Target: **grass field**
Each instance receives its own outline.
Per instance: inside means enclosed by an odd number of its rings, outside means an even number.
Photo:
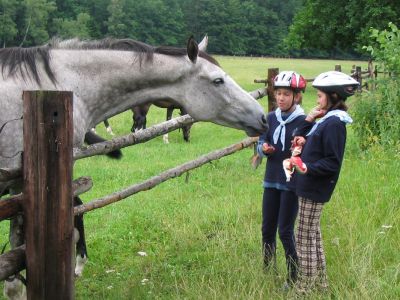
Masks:
[[[89,213],[85,216],[89,261],[82,277],[76,281],[76,299],[292,299],[295,293],[283,294],[280,289],[286,276],[281,244],[278,248],[279,277],[262,271],[260,223],[261,215],[262,179],[265,166],[253,170],[248,163],[253,150],[247,149],[189,172],[188,183],[185,176],[168,181],[149,191],[137,194],[116,204]],[[400,155],[398,151],[373,148],[366,152],[360,151],[350,126],[345,158],[339,182],[332,198],[323,210],[322,225],[330,286],[330,294],[312,293],[308,299],[400,299],[400,220],[399,181]],[[185,143],[178,131],[170,133],[170,144],[164,145],[161,136],[147,143],[123,149],[124,157],[119,161],[113,161],[105,157],[96,157],[78,161],[74,169],[75,177],[86,175],[93,177],[94,187],[83,197],[85,201],[102,196],[146,179],[163,171],[213,150],[238,142],[246,136],[242,132],[207,123],[196,123],[191,130],[191,143]],[[269,67],[278,67],[282,70],[294,69],[311,78],[341,63],[343,72],[348,72],[354,63],[366,66],[365,62],[317,60],[217,57],[222,66],[241,86],[250,91],[263,86],[252,82],[256,79],[265,78]],[[129,133],[132,115],[126,113],[109,120],[115,132],[121,134]],[[165,110],[152,108],[149,117],[149,125],[161,122],[165,117]],[[315,105],[315,92],[309,86],[303,100],[304,107],[308,110]],[[0,227],[0,244],[4,244],[7,239],[8,222],[1,222]],[[147,256],[137,255],[140,250],[146,252]],[[98,126],[99,131],[106,135],[102,126]],[[266,97],[261,102],[266,108]]]

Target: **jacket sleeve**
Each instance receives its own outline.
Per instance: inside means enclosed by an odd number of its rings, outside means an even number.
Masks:
[[[269,133],[269,130],[266,130],[259,138],[259,140],[257,146],[257,153],[262,157],[266,157],[270,156],[266,154],[262,151],[262,146],[265,142],[266,143],[270,145],[271,145],[270,136],[268,133]],[[269,128],[271,128],[270,117],[271,112],[270,114],[269,112],[268,118]]]
[[[263,152],[262,149],[262,145],[265,143],[269,143],[268,140],[268,136],[267,138],[268,131],[267,131],[263,133],[259,138],[257,146],[257,153],[262,157],[268,157],[268,155]]]
[[[333,122],[328,124],[325,128],[322,138],[322,143],[323,149],[322,158],[314,162],[310,163],[305,162],[308,171],[307,172],[311,175],[318,175],[322,176],[335,174],[340,171],[341,166],[344,154],[346,139],[346,128],[344,123],[338,120],[337,122]]]

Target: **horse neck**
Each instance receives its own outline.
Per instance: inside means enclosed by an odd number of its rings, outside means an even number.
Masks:
[[[64,88],[74,90],[80,110],[86,110],[83,114],[87,129],[108,118],[126,110],[133,106],[166,98],[166,89],[171,90],[171,85],[179,81],[190,68],[190,63],[185,63],[185,57],[173,57],[155,54],[153,62],[140,61],[134,52],[103,50],[61,50],[55,56],[61,64],[57,67],[57,77],[60,77],[65,84]],[[172,94],[168,97],[175,98]]]

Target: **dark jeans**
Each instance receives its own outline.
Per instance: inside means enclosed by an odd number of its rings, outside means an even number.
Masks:
[[[298,198],[294,192],[280,190],[273,188],[265,188],[263,196],[262,217],[262,239],[266,265],[273,259],[274,259],[276,247],[276,237],[277,229],[284,249],[287,265],[290,273],[297,264],[297,256],[295,244],[294,227],[295,222],[298,211]]]

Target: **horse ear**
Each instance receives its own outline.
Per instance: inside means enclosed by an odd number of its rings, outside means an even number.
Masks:
[[[193,37],[192,35],[188,40],[187,45],[187,53],[190,60],[194,63],[196,63],[197,58],[199,50],[198,46],[196,42]]]
[[[200,50],[204,52],[206,52],[206,51],[208,44],[208,35],[206,34],[202,40],[198,45],[199,49]]]

